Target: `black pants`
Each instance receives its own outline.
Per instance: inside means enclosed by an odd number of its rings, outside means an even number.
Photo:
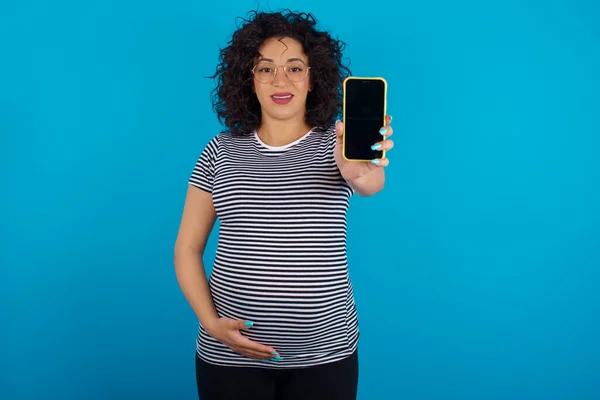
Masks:
[[[198,391],[200,400],[356,400],[358,380],[358,350],[350,356],[340,361],[311,367],[277,370],[264,368],[244,367],[231,367],[217,366],[207,363],[196,356],[196,375]]]

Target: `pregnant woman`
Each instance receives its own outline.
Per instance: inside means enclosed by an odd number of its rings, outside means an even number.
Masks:
[[[231,42],[222,51],[215,77],[219,79],[214,94],[215,110],[226,129],[212,138],[203,149],[191,174],[175,250],[175,269],[180,288],[200,321],[196,350],[196,372],[198,392],[200,399],[289,400],[356,399],[358,376],[358,319],[346,257],[346,217],[350,197],[354,194],[369,196],[383,189],[386,159],[376,159],[371,162],[347,162],[341,155],[342,122],[334,122],[342,106],[341,84],[350,71],[342,63],[343,43],[316,29],[316,21],[311,14],[279,12],[275,13],[253,13],[233,35]],[[203,259],[206,242],[218,218],[220,225],[217,250],[210,281],[206,276]],[[393,147],[389,116],[377,148],[389,150]]]

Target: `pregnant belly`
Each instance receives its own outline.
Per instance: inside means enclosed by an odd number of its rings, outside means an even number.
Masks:
[[[325,347],[347,342],[347,322],[348,286],[347,274],[344,269],[332,269],[329,274],[310,275],[299,273],[291,274],[289,269],[279,274],[275,280],[274,275],[247,271],[232,271],[225,269],[215,268],[211,274],[210,285],[212,298],[219,316],[254,321],[254,326],[249,330],[242,333],[251,339],[272,346],[288,354],[304,354],[321,351]]]

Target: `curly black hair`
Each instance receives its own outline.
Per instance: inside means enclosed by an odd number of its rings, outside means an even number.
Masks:
[[[302,44],[303,50],[309,59],[312,89],[307,95],[305,121],[307,125],[319,129],[326,129],[332,125],[341,111],[343,98],[342,87],[343,80],[351,74],[350,68],[342,63],[342,53],[346,46],[344,42],[334,39],[328,32],[316,30],[317,21],[311,13],[294,12],[287,9],[279,12],[265,12],[251,11],[247,19],[241,18],[242,24],[233,34],[227,46],[220,50],[219,61],[213,79],[217,78],[217,85],[211,94],[213,109],[217,113],[220,123],[225,125],[231,134],[248,134],[258,128],[261,122],[261,110],[259,101],[253,91],[253,79],[251,68],[260,47],[266,39],[289,37],[297,40]]]

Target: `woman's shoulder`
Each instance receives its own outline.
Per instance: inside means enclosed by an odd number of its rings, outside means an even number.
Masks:
[[[335,125],[331,125],[333,126],[328,126],[317,128],[318,136],[322,139],[321,147],[326,148],[333,152],[336,144],[336,134]]]
[[[333,126],[326,126],[316,127],[312,128],[312,132],[313,136],[318,138],[322,141],[330,144],[335,142],[335,126],[331,125]]]
[[[227,134],[224,132],[219,132],[210,136],[204,140],[204,144],[202,149],[202,153],[215,157],[219,152],[219,150],[222,146],[223,142],[227,140]]]
[[[252,134],[235,134],[225,131],[219,131],[218,133],[214,134],[208,138],[207,145],[215,146],[226,145],[233,143],[237,143],[241,142],[248,141],[252,138]]]

